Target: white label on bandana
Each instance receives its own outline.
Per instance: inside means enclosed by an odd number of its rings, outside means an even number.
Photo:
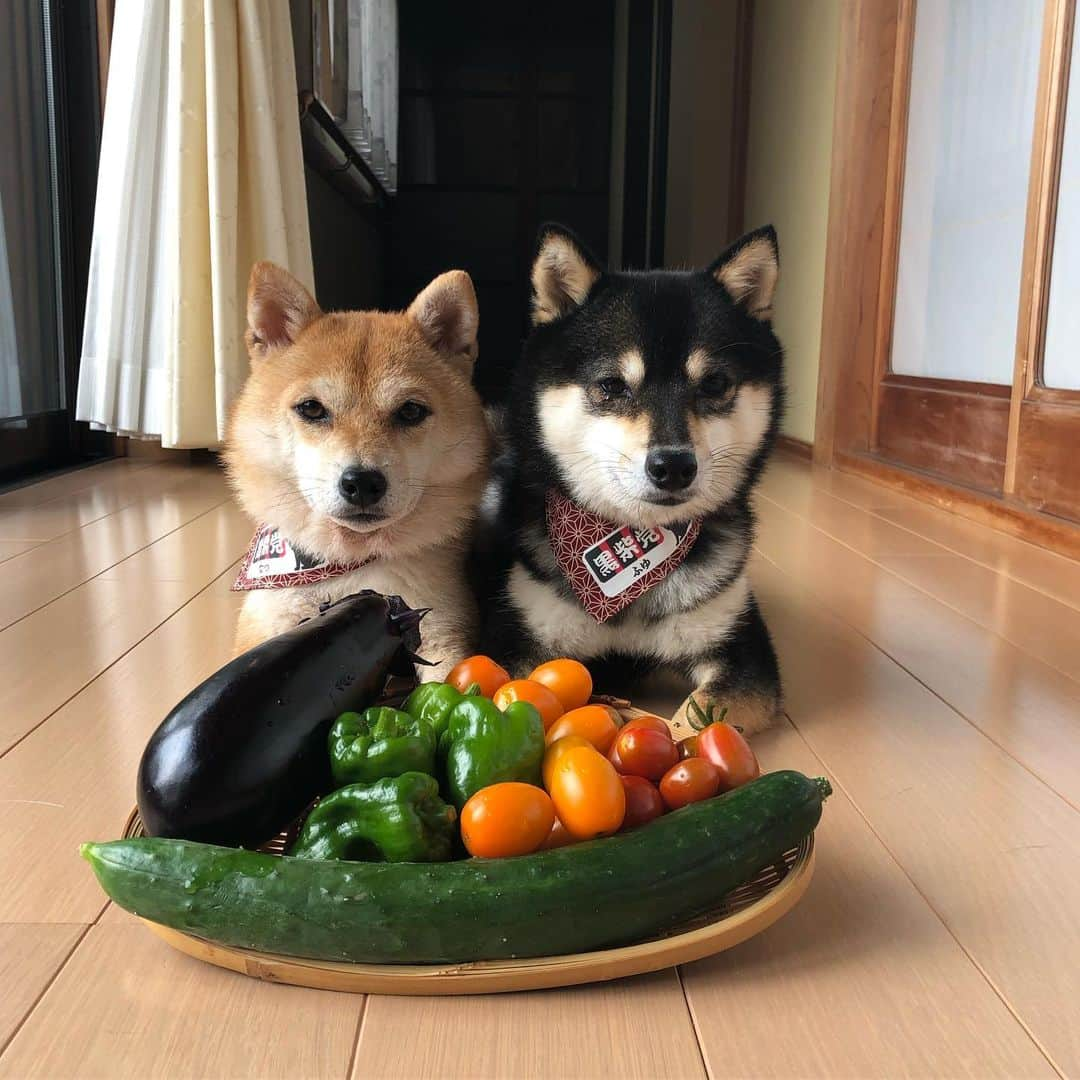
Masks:
[[[275,575],[295,572],[303,568],[295,550],[276,529],[271,528],[260,532],[247,572],[249,577],[257,580]]]
[[[665,527],[635,528],[624,526],[613,531],[583,553],[580,558],[589,574],[606,597],[617,597],[646,574],[664,564],[676,551],[689,530],[689,525],[678,525],[674,530]]]

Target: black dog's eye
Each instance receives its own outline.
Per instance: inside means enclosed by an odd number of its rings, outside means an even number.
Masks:
[[[734,383],[730,377],[722,371],[713,371],[707,375],[700,385],[701,392],[711,399],[727,400],[732,394],[735,388]]]
[[[410,400],[406,402],[398,408],[395,414],[395,419],[401,424],[407,426],[415,426],[419,424],[431,414],[431,410],[426,406],[418,402]]]
[[[319,422],[327,419],[329,415],[328,411],[322,403],[315,399],[308,399],[298,403],[295,407],[295,411],[304,419],[311,422]]]
[[[622,378],[616,377],[608,377],[598,380],[595,384],[601,395],[605,398],[609,400],[630,396],[630,387]]]

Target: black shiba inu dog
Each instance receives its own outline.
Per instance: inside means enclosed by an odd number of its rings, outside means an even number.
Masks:
[[[703,272],[605,272],[572,232],[552,224],[542,228],[533,269],[533,327],[511,386],[504,452],[489,507],[494,507],[479,561],[487,578],[482,648],[521,676],[544,658],[574,656],[602,673],[607,662],[641,673],[671,667],[692,679],[697,704],[727,706],[729,721],[752,733],[770,723],[780,706],[780,682],[775,653],[745,572],[755,525],[749,495],[776,438],[783,400],[781,347],[771,328],[771,306],[779,272],[775,230],[765,227],[740,239]]]

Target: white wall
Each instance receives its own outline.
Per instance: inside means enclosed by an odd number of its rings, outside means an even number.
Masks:
[[[736,0],[674,0],[673,8],[664,264],[670,267],[702,267],[711,262],[734,237],[728,221],[735,57]]]
[[[745,221],[747,229],[771,222],[777,229],[781,253],[781,272],[774,325],[787,353],[788,408],[783,433],[808,442],[813,442],[820,346],[840,0],[755,0]]]

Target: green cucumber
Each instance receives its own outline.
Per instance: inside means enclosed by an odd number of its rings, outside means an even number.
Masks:
[[[654,936],[706,910],[800,842],[816,825],[830,784],[792,771],[770,773],[729,794],[687,806],[626,834],[514,858],[490,860],[471,859],[439,864],[311,861],[165,838],[144,838],[82,845],[105,892],[120,906],[147,919],[219,943],[308,958],[360,962],[432,963],[562,954],[620,945]]]

